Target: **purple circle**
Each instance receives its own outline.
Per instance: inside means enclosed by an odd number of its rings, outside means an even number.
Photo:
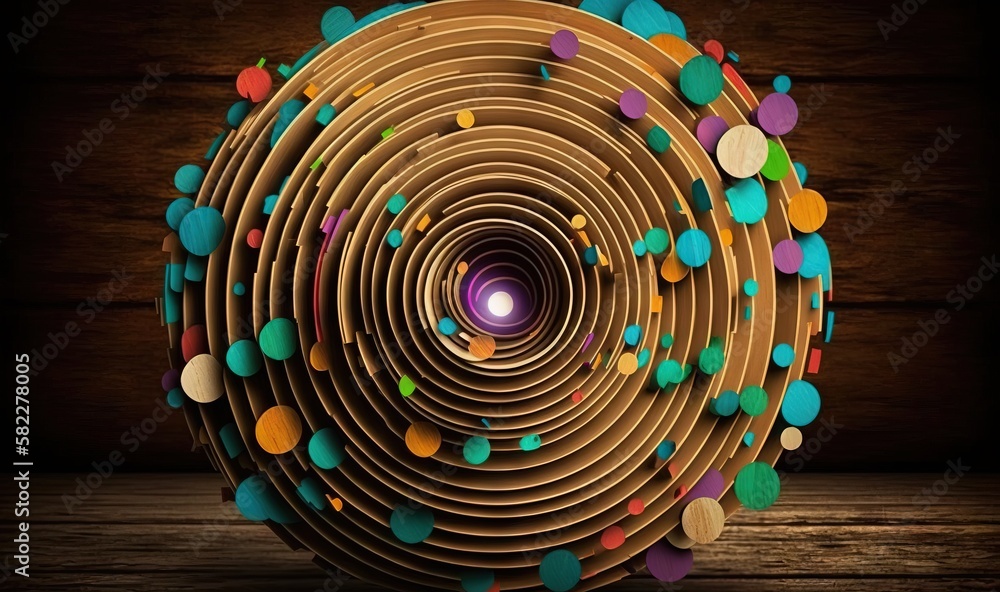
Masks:
[[[169,369],[163,375],[161,381],[161,385],[164,391],[168,392],[180,386],[180,372],[175,369]]]
[[[773,93],[761,100],[757,115],[759,127],[769,134],[778,136],[786,134],[793,130],[798,121],[798,109],[794,100],[789,95],[781,93]]]
[[[573,58],[578,54],[580,46],[578,38],[572,31],[566,30],[560,30],[553,35],[550,41],[550,47],[554,54],[561,59],[567,60]]]
[[[627,117],[634,120],[642,118],[646,113],[648,108],[648,104],[646,95],[637,89],[627,89],[621,96],[619,103],[622,113]]]
[[[709,469],[687,493],[682,500],[684,502],[689,502],[702,497],[715,499],[719,499],[725,491],[725,482],[721,472],[715,469]]]
[[[718,144],[723,135],[729,130],[729,126],[725,119],[719,116],[709,116],[701,120],[697,125],[696,134],[699,141],[708,153],[715,153]]]
[[[787,274],[793,274],[798,272],[804,261],[804,253],[800,245],[794,240],[789,239],[779,242],[774,249],[773,256],[775,267],[780,271]]]
[[[693,552],[689,549],[678,549],[661,539],[652,545],[646,552],[646,563],[651,575],[663,582],[675,582],[681,580],[690,572],[694,562]]]

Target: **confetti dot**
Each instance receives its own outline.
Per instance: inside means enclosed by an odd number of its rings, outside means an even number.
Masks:
[[[660,460],[666,460],[670,458],[674,453],[676,449],[676,445],[673,441],[665,440],[658,445],[656,453]]]
[[[775,247],[773,253],[774,266],[783,273],[788,274],[792,274],[798,272],[802,265],[804,260],[804,254],[800,245],[795,240],[787,239],[778,243]]]
[[[614,525],[604,530],[601,536],[601,543],[604,548],[608,550],[613,550],[623,545],[626,539],[625,531],[620,526]]]
[[[646,95],[637,89],[627,89],[620,97],[619,104],[622,114],[631,119],[635,120],[640,119],[647,113],[648,103]]]
[[[186,215],[195,209],[195,202],[189,198],[180,198],[173,201],[168,207],[166,211],[166,218],[168,226],[175,231],[179,230],[182,221]]]
[[[212,253],[221,243],[224,237],[226,228],[224,218],[218,210],[210,207],[201,207],[190,211],[181,222],[178,233],[182,246],[192,254],[200,256],[206,256]]]
[[[448,317],[443,317],[438,323],[438,329],[443,335],[447,336],[451,336],[457,331],[458,327],[454,320]]]
[[[683,379],[683,369],[680,363],[675,360],[664,360],[657,366],[656,377],[657,383],[660,387],[665,389],[671,384],[679,384]]]
[[[764,165],[768,156],[768,146],[767,139],[759,129],[750,125],[738,125],[725,132],[719,141],[716,150],[719,162],[724,171],[736,178],[741,179],[749,178],[758,173]]]
[[[251,248],[255,249],[259,249],[263,242],[264,234],[262,230],[258,229],[252,229],[248,234],[246,239],[247,243]]]
[[[654,255],[660,255],[668,249],[670,244],[670,240],[668,232],[661,228],[652,228],[645,233],[644,242],[648,252]]]
[[[567,592],[579,583],[582,573],[582,566],[579,559],[571,552],[563,549],[548,552],[543,558],[539,567],[539,574],[544,585],[553,592]]]
[[[755,434],[752,432],[747,432],[743,438],[743,442],[745,446],[751,447],[755,439]]]
[[[773,87],[776,92],[781,93],[788,93],[792,86],[792,81],[788,76],[784,75],[780,75],[775,77],[773,81]]]
[[[821,404],[820,395],[817,389],[809,382],[802,380],[797,380],[789,384],[782,402],[781,410],[782,416],[790,425],[798,427],[806,426],[816,419],[819,413]]]
[[[411,453],[420,458],[427,458],[432,456],[439,450],[442,440],[440,432],[435,424],[428,422],[414,422],[407,430],[403,439]]]
[[[705,42],[704,47],[704,53],[712,57],[717,63],[721,64],[725,56],[725,51],[723,45],[718,41],[713,39]]]
[[[180,388],[173,388],[167,393],[166,400],[168,405],[174,409],[178,409],[182,407],[184,402],[184,391]]]
[[[404,374],[399,380],[398,387],[400,394],[404,397],[408,397],[412,395],[416,390],[416,386],[413,380]]]
[[[768,403],[768,397],[766,391],[759,386],[753,385],[749,385],[742,390],[739,397],[739,406],[748,416],[755,417],[765,413]]]
[[[798,121],[798,109],[794,100],[789,95],[782,93],[773,93],[761,100],[757,113],[757,121],[761,128],[769,134],[778,136],[786,134],[793,130]]]
[[[704,373],[708,375],[713,375],[720,372],[724,365],[724,351],[722,347],[714,346],[710,346],[702,350],[699,355],[699,369]]]
[[[628,504],[628,512],[632,515],[639,515],[643,513],[644,509],[644,502],[639,498],[633,498]]]
[[[788,208],[788,216],[790,224],[797,230],[804,233],[812,233],[818,231],[826,221],[828,214],[828,204],[821,194],[811,189],[804,189],[790,198]]]
[[[634,324],[626,327],[623,337],[624,342],[629,346],[634,347],[638,345],[642,338],[643,331],[641,325]]]
[[[681,69],[679,82],[681,91],[688,100],[697,105],[707,105],[718,98],[722,94],[724,78],[719,63],[710,56],[698,56],[689,60]]]
[[[645,559],[650,574],[661,582],[676,582],[682,579],[690,572],[694,562],[693,552],[689,549],[679,549],[662,540],[652,545],[647,551]]]
[[[621,354],[618,363],[618,369],[620,373],[627,375],[631,375],[635,373],[639,367],[639,363],[636,355],[628,352]]]
[[[530,434],[520,438],[519,445],[522,451],[534,451],[541,447],[542,442],[540,436],[537,434]]]
[[[636,240],[633,244],[633,252],[636,256],[641,257],[647,254],[648,250],[647,246],[643,240]]]
[[[672,335],[668,333],[661,337],[661,347],[665,348],[669,348],[673,345],[674,339]]]
[[[659,126],[654,126],[647,134],[646,139],[647,143],[651,150],[659,154],[666,152],[669,148],[671,144],[671,138],[666,130]]]
[[[641,368],[646,366],[652,358],[651,351],[648,349],[643,349],[637,354],[636,359],[637,368]]]
[[[292,450],[301,438],[302,432],[301,418],[293,407],[279,405],[266,410],[257,421],[255,432],[258,443],[267,452],[273,454],[283,454]]]
[[[571,222],[571,226],[576,230],[580,230],[586,227],[587,221],[586,217],[580,214],[572,216]]]
[[[756,296],[759,291],[759,285],[757,281],[753,279],[747,279],[744,284],[744,292],[747,296],[752,297]]]
[[[802,431],[795,427],[788,427],[781,432],[780,439],[781,445],[786,450],[796,450],[801,446],[803,439]]]
[[[580,45],[577,35],[571,31],[567,30],[559,30],[550,38],[550,48],[557,57],[564,60],[568,60],[574,57],[579,53]]]
[[[481,436],[471,436],[465,443],[463,447],[463,455],[466,461],[473,465],[479,465],[485,462],[489,457],[491,450],[489,440]]]
[[[711,244],[708,235],[703,231],[699,229],[688,229],[681,234],[677,239],[676,248],[678,256],[683,263],[691,267],[700,267],[705,265],[708,261],[712,253]]]
[[[475,122],[475,115],[470,109],[464,109],[459,111],[456,117],[456,121],[459,126],[464,129],[468,129],[474,126]]]
[[[785,368],[789,367],[794,362],[795,356],[795,352],[793,347],[786,343],[779,343],[773,350],[772,355],[772,359],[775,364],[780,367]]]
[[[330,470],[338,466],[346,457],[346,452],[339,436],[334,428],[324,428],[314,433],[310,440],[308,446],[308,453],[312,462],[321,469]]]
[[[260,369],[263,363],[263,359],[257,343],[251,340],[241,340],[232,344],[226,355],[226,361],[229,368],[237,375],[243,377],[250,377],[257,373]]]
[[[735,493],[739,501],[747,508],[751,510],[762,510],[771,506],[778,498],[780,491],[780,479],[776,471],[770,465],[760,462],[755,462],[747,465],[738,472],[734,486]]]
[[[396,506],[390,517],[390,527],[396,538],[405,543],[414,544],[422,542],[434,531],[434,516],[430,509],[423,507],[415,509],[401,504]]]
[[[396,229],[392,229],[388,234],[386,240],[387,244],[391,247],[395,249],[401,246],[403,241],[403,236],[400,230]]]
[[[258,340],[262,351],[266,356],[274,360],[281,361],[288,359],[297,351],[297,331],[293,321],[283,318],[276,318],[268,322],[262,329]]]
[[[387,210],[394,215],[398,215],[403,210],[407,203],[406,198],[402,195],[397,193],[390,198],[387,203]]]
[[[233,286],[232,290],[234,294],[238,296],[242,296],[246,293],[246,289],[245,285],[241,282],[236,282]]]

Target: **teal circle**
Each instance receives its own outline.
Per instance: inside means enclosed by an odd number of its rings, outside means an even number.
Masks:
[[[355,23],[355,18],[348,8],[341,6],[334,6],[325,12],[321,19],[320,29],[324,39],[329,43],[333,44],[340,40],[351,28]]]
[[[624,11],[632,0],[583,0],[579,6],[579,9],[596,15],[618,24],[621,24]]]
[[[790,78],[786,75],[780,75],[775,77],[773,81],[773,87],[776,92],[785,94],[788,93],[792,86],[792,82]]]
[[[403,236],[400,230],[396,229],[392,229],[388,234],[386,240],[389,245],[393,248],[397,248],[401,246],[403,241]]]
[[[495,575],[493,571],[488,569],[476,569],[463,572],[461,576],[461,584],[464,592],[489,592],[495,581]]]
[[[463,455],[466,461],[473,465],[479,465],[483,463],[488,459],[491,449],[489,441],[487,438],[480,436],[471,436],[465,443],[463,447]]]
[[[219,435],[227,454],[230,459],[236,459],[246,448],[238,427],[235,423],[231,422],[219,429]]]
[[[648,364],[651,359],[651,351],[648,349],[642,349],[637,355],[637,360],[638,368],[643,368]]]
[[[623,338],[625,343],[630,346],[633,347],[637,346],[642,339],[643,331],[641,325],[634,324],[626,327]]]
[[[683,379],[684,372],[681,364],[675,360],[668,359],[661,362],[657,367],[656,376],[657,384],[662,388],[666,388],[670,384],[679,384]]]
[[[772,359],[775,364],[780,367],[785,368],[789,367],[794,362],[795,356],[795,352],[792,346],[786,343],[779,343],[773,350],[772,355]]]
[[[803,380],[798,380],[789,384],[782,402],[781,410],[783,418],[792,426],[803,427],[815,420],[819,413],[821,405],[820,394],[813,384]]]
[[[674,341],[672,334],[667,333],[662,336],[660,341],[661,347],[665,348],[669,348],[673,345]]]
[[[641,240],[636,240],[633,244],[633,252],[637,257],[641,257],[647,254],[648,250],[646,244]]]
[[[406,198],[400,194],[395,194],[388,200],[387,209],[392,215],[398,215],[403,210],[407,203]]]
[[[539,572],[543,585],[553,592],[567,592],[579,583],[582,573],[582,566],[579,559],[570,551],[563,549],[548,552],[542,560],[539,567]]]
[[[191,210],[181,221],[178,232],[180,240],[185,249],[192,254],[200,256],[206,256],[212,253],[221,243],[224,237],[226,228],[225,220],[219,211],[210,207],[201,207]]]
[[[234,128],[238,128],[253,108],[253,104],[247,100],[241,100],[230,107],[226,115],[227,123]]]
[[[186,215],[195,209],[195,202],[187,197],[174,200],[168,207],[166,211],[166,218],[168,226],[174,231],[178,231],[182,221]]]
[[[188,194],[193,194],[198,192],[205,178],[205,171],[199,166],[192,164],[187,164],[180,167],[175,173],[174,182],[175,186],[181,193]]]
[[[707,105],[718,98],[722,94],[724,79],[720,65],[711,56],[701,55],[690,59],[681,69],[679,81],[681,91],[689,101],[697,105]]]
[[[755,224],[764,218],[768,208],[768,204],[766,190],[755,177],[738,180],[732,187],[724,190],[731,209],[733,219],[738,223]]]
[[[308,451],[311,461],[318,467],[322,469],[329,470],[334,468],[340,464],[346,457],[346,453],[342,442],[337,432],[334,428],[324,428],[312,434],[308,446]]]
[[[795,170],[801,185],[805,186],[808,175],[808,169],[803,163],[799,162],[793,162],[793,166]]]
[[[246,289],[245,285],[241,282],[236,282],[233,287],[233,293],[238,296],[242,296],[246,293]]]
[[[319,483],[319,482],[311,477],[304,477],[296,490],[297,496],[315,509],[315,510],[320,511],[326,508],[328,504],[323,487]]]
[[[296,329],[294,322],[284,318],[276,318],[268,322],[262,329],[258,339],[261,349],[265,355],[274,360],[281,361],[288,359],[294,354],[297,348]]]
[[[752,432],[748,432],[743,436],[743,441],[746,446],[752,446],[755,439],[755,434]]]
[[[410,544],[416,544],[422,542],[432,533],[434,526],[434,517],[432,511],[425,506],[415,509],[401,504],[396,506],[390,518],[390,527],[393,533],[400,541]]]
[[[263,498],[267,487],[267,482],[257,475],[252,475],[238,485],[235,494],[235,503],[242,515],[250,521],[259,522],[269,519],[267,501]]]
[[[542,444],[540,436],[537,434],[530,434],[521,438],[519,444],[520,448],[524,451],[530,451],[537,450]]]
[[[768,396],[766,392],[762,387],[754,385],[749,385],[742,390],[739,399],[740,408],[749,416],[754,417],[761,415],[765,412],[768,404]]]
[[[175,409],[181,408],[184,402],[184,393],[182,389],[178,387],[170,390],[167,394],[166,399],[169,406]]]
[[[443,335],[447,336],[451,336],[457,331],[458,327],[454,320],[449,317],[444,317],[438,321],[438,329]]]
[[[596,245],[593,245],[584,250],[583,260],[586,264],[592,266],[596,265],[599,261],[599,253],[598,249]]]
[[[663,253],[669,248],[670,242],[669,234],[663,228],[653,228],[645,232],[644,241],[648,251],[654,255],[659,255]]]
[[[683,263],[691,267],[701,267],[707,263],[711,255],[711,245],[708,235],[703,231],[699,229],[688,229],[681,234],[677,241],[676,248],[678,256]]]
[[[738,500],[747,508],[751,510],[762,510],[771,506],[777,499],[780,493],[780,477],[771,465],[761,462],[753,462],[742,468],[738,473],[735,480],[733,489]]]
[[[657,2],[653,0],[634,0],[624,10],[621,21],[622,26],[643,39],[647,39],[659,33],[667,33],[676,35],[682,38],[686,37],[686,30],[678,17],[671,18],[669,13]]]
[[[259,347],[256,342],[247,339],[238,341],[232,344],[226,354],[226,360],[227,364],[232,371],[239,376],[244,377],[250,377],[257,373],[260,369],[263,362]]]
[[[665,440],[659,444],[657,448],[657,456],[662,460],[667,460],[673,455],[676,450],[676,445],[673,441]]]
[[[668,150],[671,144],[671,139],[666,130],[659,126],[654,126],[648,133],[646,139],[648,146],[656,153],[661,154]]]
[[[753,279],[747,279],[744,284],[744,291],[747,296],[753,297],[757,295],[759,291],[759,285],[757,281]]]
[[[830,253],[824,239],[816,232],[799,236],[795,240],[803,250],[803,262],[798,272],[801,277],[810,279],[823,274],[823,291],[827,291],[829,287],[829,279],[831,267]]]
[[[735,391],[731,390],[726,390],[710,401],[709,409],[712,414],[722,417],[729,417],[736,413],[739,408],[740,395]]]
[[[297,99],[290,99],[282,104],[279,110],[279,119],[283,120],[287,123],[289,123],[297,117],[305,108],[305,103]]]
[[[704,373],[708,375],[713,375],[721,371],[724,365],[724,350],[720,347],[715,347],[711,346],[702,350],[699,355],[699,369]]]

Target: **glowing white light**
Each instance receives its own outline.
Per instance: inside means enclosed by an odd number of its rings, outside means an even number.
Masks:
[[[492,294],[488,300],[487,306],[491,314],[497,317],[506,317],[512,312],[514,304],[511,296],[507,292],[499,291]]]

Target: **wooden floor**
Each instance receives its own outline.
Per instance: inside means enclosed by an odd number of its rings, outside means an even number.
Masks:
[[[717,542],[696,549],[693,575],[673,587],[637,577],[611,589],[623,591],[811,591],[823,589],[869,591],[991,591],[1000,589],[1000,504],[996,503],[1000,476],[969,474],[954,484],[935,502],[914,499],[943,475],[793,475],[788,476],[780,502],[765,512],[740,511]],[[113,475],[69,515],[62,499],[76,488],[76,474],[36,476],[31,483],[31,582],[14,575],[0,586],[4,590],[148,590],[215,590],[312,592],[329,590],[374,592],[377,588],[328,576],[313,565],[308,551],[290,552],[264,525],[247,522],[231,504],[220,503],[221,476],[194,474]]]

